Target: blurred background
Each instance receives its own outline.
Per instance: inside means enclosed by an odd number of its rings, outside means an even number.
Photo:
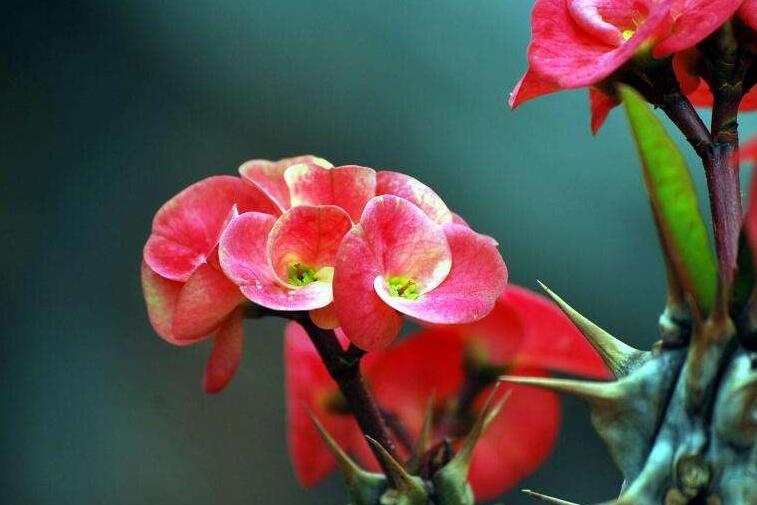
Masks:
[[[365,1],[247,0],[5,1],[0,8],[5,27],[0,32],[0,195],[2,246],[0,373],[0,502],[11,504],[342,504],[346,501],[338,475],[311,492],[299,489],[288,462],[284,428],[280,322],[248,323],[243,367],[224,394],[206,397],[199,387],[209,345],[178,349],[165,344],[150,330],[143,304],[137,268],[155,209],[180,189],[211,174],[232,173],[243,160],[315,153],[335,162],[399,169],[427,182],[476,228],[499,239],[513,282],[533,288],[541,278],[583,312],[633,345],[648,347],[656,338],[656,318],[665,300],[664,273],[634,151],[621,111],[615,111],[597,138],[590,136],[586,91],[564,92],[508,111],[506,96],[525,68],[531,3],[525,0]],[[591,428],[583,405],[565,401],[564,428],[551,461],[521,484],[582,503],[608,499],[620,486],[619,476]],[[500,501],[513,505],[533,502],[514,490]],[[748,133],[757,123],[743,120]]]

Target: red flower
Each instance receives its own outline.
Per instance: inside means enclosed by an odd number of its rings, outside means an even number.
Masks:
[[[407,200],[393,195],[383,195],[370,200],[358,224],[346,235],[337,252],[334,276],[334,308],[341,327],[349,339],[363,350],[375,350],[385,347],[398,335],[402,322],[401,313],[429,323],[449,324],[471,322],[487,315],[506,285],[507,270],[493,239],[476,233],[466,226],[451,223],[440,226],[418,207]]]
[[[466,379],[466,366],[488,367],[496,371],[532,375],[544,375],[548,369],[605,378],[609,374],[598,356],[570,322],[553,304],[529,291],[512,285],[499,300],[490,315],[475,323],[424,329],[389,349],[367,355],[364,364],[366,379],[382,409],[398,419],[413,435],[419,432],[428,398],[435,397],[435,442],[447,437],[457,438],[464,436],[471,416],[455,417],[456,399]],[[290,449],[297,476],[303,485],[312,486],[336,467],[336,463],[308,417],[304,405],[309,406],[343,448],[353,453],[369,468],[377,468],[355,424],[341,406],[336,385],[330,378],[303,330],[293,322],[287,329],[286,351],[287,395]],[[500,494],[537,468],[547,457],[554,443],[559,423],[560,406],[557,397],[551,393],[531,388],[515,386],[506,406],[475,448],[469,479],[478,499],[488,499]],[[470,414],[475,417],[491,387],[481,389],[473,400]]]
[[[648,50],[654,58],[662,58],[693,47],[715,31],[740,8],[740,15],[748,20],[755,17],[753,0],[742,4],[743,0],[643,0],[631,2],[626,0],[537,0],[532,13],[532,40],[528,51],[529,69],[511,93],[510,104],[513,108],[530,99],[564,89],[591,87],[592,130],[596,132],[617,102],[597,87],[638,54]]]

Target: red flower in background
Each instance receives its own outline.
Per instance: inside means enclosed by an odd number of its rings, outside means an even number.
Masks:
[[[564,89],[590,87],[591,120],[592,131],[596,133],[617,101],[613,96],[607,94],[602,87],[607,79],[641,52],[649,51],[651,56],[659,59],[690,49],[703,40],[736,13],[751,27],[757,26],[757,1],[734,0],[537,0],[532,13],[532,37],[528,52],[529,68],[511,94],[509,105],[514,108],[530,99]],[[702,94],[710,91],[706,89],[693,96],[700,106],[711,104]],[[698,82],[689,92],[699,88]]]
[[[365,376],[382,410],[395,417],[412,434],[419,432],[429,398],[435,398],[435,440],[462,438],[492,386],[481,387],[468,405],[460,405],[458,395],[472,370],[529,375],[544,375],[549,370],[606,378],[608,373],[599,357],[570,322],[551,302],[525,289],[512,286],[499,299],[490,315],[477,322],[464,325],[425,328],[385,351],[368,354],[364,360]],[[338,390],[301,327],[292,322],[287,329],[285,358],[286,362],[288,426],[290,450],[296,474],[302,485],[312,486],[334,469],[337,464],[306,413],[311,409],[341,446],[355,455],[370,469],[377,467],[356,424],[343,408]],[[469,479],[477,498],[486,499],[499,495],[535,469],[546,459],[554,443],[559,424],[560,406],[555,394],[531,388],[514,386],[508,403],[475,448]]]

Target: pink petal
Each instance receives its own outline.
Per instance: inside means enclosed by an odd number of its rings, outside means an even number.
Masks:
[[[195,271],[180,292],[176,305],[172,328],[173,335],[180,340],[193,339],[210,334],[244,299],[238,287],[225,276],[223,272],[205,263]]]
[[[274,273],[267,258],[267,243],[269,234],[277,219],[268,214],[249,212],[239,215],[230,222],[220,239],[218,255],[222,269],[231,280],[238,285],[258,283],[263,284],[274,282]]]
[[[413,177],[396,172],[388,171],[381,171],[377,175],[376,195],[395,195],[412,203],[422,210],[432,220],[440,224],[446,224],[453,221],[452,214],[443,201],[433,190]]]
[[[741,6],[738,11],[738,16],[750,27],[754,30],[757,30],[757,0],[744,0]]]
[[[318,206],[302,205],[290,209],[278,219],[268,235],[267,253],[274,271],[282,284],[287,284],[289,276],[288,270],[294,263],[309,267],[317,271],[324,267],[333,267],[338,247],[343,237],[352,227],[352,222],[348,214],[339,207],[329,205]]]
[[[545,77],[536,74],[529,68],[523,77],[519,81],[511,93],[508,102],[509,105],[513,110],[526,101],[558,91],[561,88],[556,84]]]
[[[444,229],[452,255],[452,267],[450,273],[439,286],[422,294],[418,299],[412,300],[390,294],[383,279],[377,279],[374,285],[377,293],[386,303],[405,314],[425,322],[440,324],[450,324],[465,323],[477,320],[487,315],[493,308],[496,300],[502,293],[507,283],[507,268],[498,251],[490,239],[459,225],[449,224]]]
[[[223,390],[235,374],[241,361],[243,346],[243,307],[238,307],[220,327],[214,341],[214,346],[207,364],[203,381],[205,393],[214,394]]]
[[[247,161],[240,166],[238,170],[243,179],[267,197],[272,208],[277,210],[273,214],[279,214],[290,207],[290,197],[289,190],[284,179],[284,172],[291,166],[303,163],[312,163],[327,167],[332,166],[329,162],[320,158],[310,155],[301,156],[272,161],[259,159]]]
[[[653,38],[665,27],[673,0],[662,0],[654,5],[652,10],[630,39],[617,46],[610,46],[600,38],[596,29],[589,31],[575,20],[569,8],[569,2],[565,0],[537,0],[532,15],[532,40],[529,49],[529,59],[530,67],[535,73],[553,81],[562,88],[577,88],[596,84],[607,77],[632,58],[641,45]]]
[[[356,346],[368,351],[380,349],[387,346],[399,333],[402,323],[401,317],[378,297],[373,288],[374,280],[382,274],[374,254],[366,240],[360,228],[355,228],[345,236],[339,248],[336,260],[333,283],[334,295],[334,306],[337,317],[345,334]]]
[[[144,248],[144,259],[153,271],[164,277],[179,281],[186,281],[198,266],[204,263],[215,248],[221,233],[235,204],[242,211],[259,209],[261,202],[260,198],[238,178],[229,176],[215,176],[203,180],[188,187],[163,205],[155,216],[152,226],[152,233]]]
[[[605,122],[611,110],[618,105],[620,102],[614,98],[609,96],[595,88],[591,87],[589,90],[589,94],[591,110],[591,130],[593,134],[596,134]]]
[[[514,310],[521,319],[525,330],[525,336],[517,352],[515,360],[519,365],[599,378],[610,378],[609,372],[599,356],[578,330],[554,303],[532,291],[510,284],[498,301],[497,306]]]
[[[284,176],[291,193],[291,205],[334,205],[343,208],[355,222],[359,221],[362,212],[367,202],[376,194],[376,175],[373,169],[353,165],[328,168],[311,163],[292,166],[286,171]]]
[[[287,418],[287,428],[290,458],[298,480],[305,487],[312,487],[336,469],[336,462],[318,432],[308,414],[308,409],[315,415],[342,448],[349,451],[354,441],[360,435],[360,431],[351,416],[335,413],[329,405],[329,399],[339,395],[336,383],[331,378],[306,333],[297,323],[289,323],[286,328],[284,343],[285,378]]]
[[[392,195],[382,195],[373,199],[368,203],[361,219],[361,225],[364,236],[381,268],[384,280],[398,277],[410,279],[415,283],[420,294],[433,289],[443,281],[449,272],[451,263],[450,249],[442,227],[433,222],[421,209],[405,199]]]
[[[179,341],[173,335],[171,328],[176,305],[183,283],[167,279],[157,274],[148,266],[146,262],[142,261],[141,268],[141,282],[149,319],[154,331],[162,338],[173,345],[188,345],[193,341]]]
[[[511,395],[498,417],[492,422],[474,450],[469,476],[469,480],[477,500],[488,500],[496,497],[513,487],[516,483],[536,470],[549,456],[556,441],[560,423],[560,405],[558,397],[553,393],[531,387],[507,385]],[[517,369],[510,372],[514,375],[542,375],[523,369]],[[487,391],[479,396],[480,403],[486,398],[489,392]]]
[[[620,12],[628,10],[632,10],[632,6],[622,5],[628,2],[624,2],[595,0],[567,0],[567,7],[570,15],[574,22],[583,30],[594,37],[599,42],[612,46],[619,46],[623,41],[623,36],[621,31],[618,27],[604,19],[604,14],[608,14],[608,8],[622,11],[613,13],[617,16],[628,18],[628,12],[625,16]],[[619,18],[614,21],[621,21]]]
[[[262,306],[275,310],[308,310],[322,307],[332,302],[331,285],[327,282],[315,281],[301,288],[291,289],[280,285],[268,258],[268,237],[276,221],[273,216],[249,211],[232,220],[220,239],[219,254],[221,266],[228,277],[239,286],[243,294],[252,301]]]
[[[679,8],[681,13],[674,21],[670,33],[655,46],[653,52],[654,58],[661,58],[686,49],[693,47],[717,29],[736,12],[743,0],[685,0]]]

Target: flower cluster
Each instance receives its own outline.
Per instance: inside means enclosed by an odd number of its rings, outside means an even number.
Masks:
[[[253,305],[280,312],[307,312],[317,326],[330,329],[340,327],[352,343],[365,350],[384,349],[399,334],[402,314],[423,322],[448,324],[474,322],[487,314],[506,286],[507,270],[492,238],[476,233],[457,217],[431,189],[408,175],[351,165],[336,167],[312,155],[276,161],[252,160],[239,167],[239,177],[218,176],[199,181],[172,198],[157,212],[144,252],[142,283],[150,319],[157,333],[171,344],[186,345],[214,336],[215,344],[205,373],[205,390],[219,392],[230,380],[239,363],[242,349],[242,320],[245,310]]]
[[[757,24],[757,0],[643,0],[631,2],[624,0],[537,0],[532,13],[532,37],[528,52],[529,68],[511,94],[510,105],[516,107],[527,100],[560,90],[589,87],[593,132],[598,131],[611,109],[618,104],[614,89],[615,82],[627,82],[641,91],[653,80],[670,73],[668,87],[673,86],[687,94],[694,105],[711,106],[713,98],[710,88],[712,69],[705,63],[703,42],[727,24],[726,36],[753,41]],[[757,94],[746,94],[740,106],[746,109],[757,108]]]
[[[420,433],[430,398],[433,415],[432,443],[441,459],[448,442],[455,448],[478,414],[498,375],[505,372],[517,375],[545,376],[550,370],[607,379],[608,371],[599,357],[569,320],[549,301],[525,289],[511,285],[498,300],[493,311],[482,320],[465,325],[429,326],[382,351],[368,354],[363,362],[366,379],[407,456],[413,436]],[[286,331],[285,354],[289,444],[296,475],[303,485],[311,487],[336,468],[336,463],[309,417],[308,410],[312,411],[343,449],[353,453],[367,468],[376,469],[376,464],[356,423],[349,415],[336,384],[330,377],[303,329],[296,323],[290,323]],[[502,412],[492,423],[477,445],[472,458],[469,481],[478,500],[497,496],[538,467],[547,458],[555,441],[560,419],[560,405],[554,393],[515,385]],[[424,461],[422,465],[433,466],[435,461]],[[434,469],[420,468],[421,475]],[[342,342],[345,346],[348,340],[342,334]]]

